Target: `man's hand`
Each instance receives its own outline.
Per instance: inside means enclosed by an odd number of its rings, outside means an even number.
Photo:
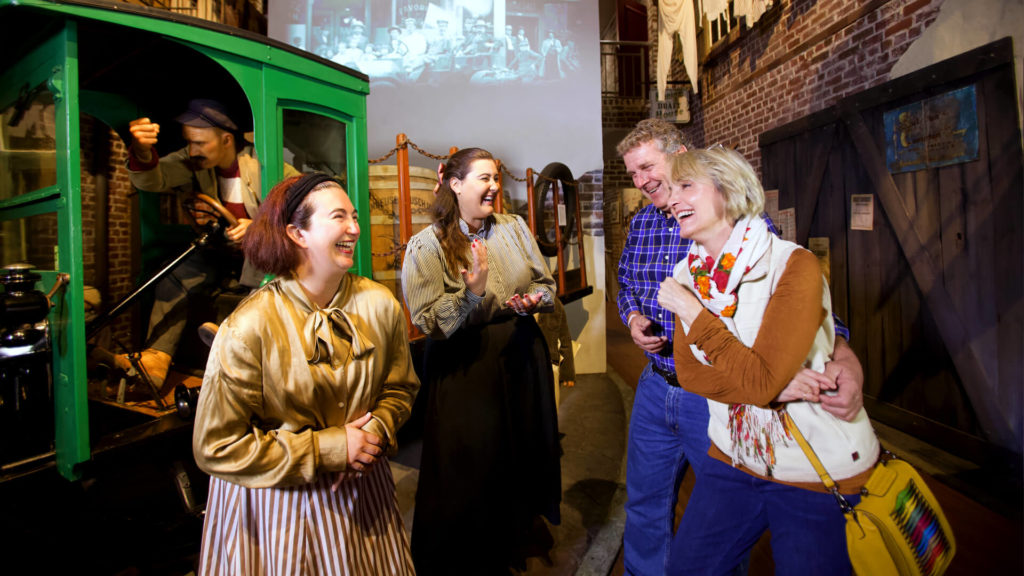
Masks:
[[[820,395],[820,402],[823,409],[841,419],[849,422],[855,418],[863,406],[863,383],[864,379],[863,370],[860,363],[852,349],[844,339],[837,337],[835,342],[834,359],[825,365],[825,376],[834,381],[837,387],[837,394],[833,396],[824,394]]]
[[[658,353],[665,345],[668,339],[664,335],[658,336],[652,335],[650,329],[653,324],[652,321],[639,313],[632,314],[628,321],[631,336],[635,344],[643,350],[652,353]]]
[[[135,120],[130,121],[129,126],[130,131],[133,137],[131,145],[132,151],[136,158],[142,162],[150,162],[152,158],[152,147],[157,144],[160,128],[159,124],[151,122],[149,118],[140,118]]]
[[[241,218],[236,225],[225,230],[225,236],[231,243],[235,244],[240,243],[248,228],[252,221],[249,219]]]

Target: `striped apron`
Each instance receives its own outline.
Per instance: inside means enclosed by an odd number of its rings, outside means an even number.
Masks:
[[[408,539],[397,503],[393,478],[387,459],[382,457],[366,476],[348,475],[333,494],[330,487],[337,474],[321,474],[314,483],[296,486],[257,489],[247,488],[212,476],[202,538],[199,575],[261,575],[274,576],[315,575],[414,575]]]

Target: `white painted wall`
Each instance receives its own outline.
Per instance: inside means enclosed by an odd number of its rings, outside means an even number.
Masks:
[[[606,331],[605,280],[604,236],[584,236],[584,245],[587,262],[587,275],[588,283],[595,288],[590,296],[565,306],[572,336],[581,345],[575,357],[576,374],[603,373],[607,371],[606,339]],[[610,321],[620,321],[616,317]]]
[[[945,0],[935,21],[907,51],[892,69],[890,79],[896,78],[1008,36],[1013,38],[1015,71],[1018,96],[1018,120],[1024,107],[1024,90],[1022,86],[1024,71],[1024,0]]]

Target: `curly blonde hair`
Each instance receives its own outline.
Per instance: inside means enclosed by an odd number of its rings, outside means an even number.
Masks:
[[[623,140],[619,142],[616,149],[619,156],[623,156],[632,150],[648,142],[654,142],[662,153],[673,154],[683,149],[690,149],[682,134],[673,124],[664,120],[651,118],[640,121],[636,126]]]

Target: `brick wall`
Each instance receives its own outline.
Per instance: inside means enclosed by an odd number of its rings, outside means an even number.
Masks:
[[[617,284],[615,274],[618,258],[622,250],[628,223],[626,211],[622,204],[622,189],[634,187],[632,181],[627,175],[622,160],[615,151],[616,145],[639,121],[649,116],[650,108],[649,100],[643,99],[631,99],[605,95],[602,100],[602,118],[604,138],[604,170],[602,176],[603,193],[602,200],[606,254],[605,271],[606,269],[605,288],[609,298],[614,300],[617,293]]]
[[[602,170],[594,170],[577,177],[578,183],[578,191],[582,224],[582,230],[586,235],[604,236],[603,179]]]
[[[117,134],[104,124],[84,115],[80,122],[82,158],[81,184],[82,188],[82,215],[84,280],[85,284],[95,286],[98,280],[97,259],[97,249],[106,250],[108,287],[101,295],[105,307],[108,308],[130,293],[135,286],[132,262],[132,231],[135,227],[131,197],[134,193],[125,168],[127,153],[125,145]],[[102,215],[97,213],[97,198],[96,193],[97,175],[92,172],[94,161],[93,155],[97,150],[106,157],[105,174],[108,184],[107,241],[98,248],[95,237],[96,224]],[[121,315],[110,327],[110,338],[130,346],[129,335],[132,320],[129,313]]]
[[[721,143],[738,148],[760,173],[760,158],[757,142],[759,134],[835,104],[838,100],[889,80],[889,71],[909,47],[935,19],[943,0],[781,0],[751,28],[736,35],[732,43],[701,64],[699,75],[699,93],[690,95],[691,123],[680,126],[689,141],[697,145]],[[613,271],[623,246],[628,216],[622,209],[622,189],[633,187],[613,147],[635,123],[649,115],[649,103],[645,100],[628,100],[606,96],[603,100],[603,120],[605,137],[604,206],[609,296],[613,298],[616,289]],[[668,81],[684,82],[688,81],[676,41]],[[650,2],[648,9],[649,38],[657,39],[658,7]],[[657,62],[656,44],[650,51],[651,83]]]
[[[893,66],[910,46],[935,19],[943,0],[783,0],[750,30],[745,31],[725,50],[702,64],[699,81],[700,93],[691,99],[692,122],[683,129],[694,143],[723,143],[736,146],[760,171],[760,160],[757,139],[759,134],[833,105],[840,99],[885,82]],[[677,49],[674,57],[671,80],[685,80]],[[648,14],[652,37],[657,37],[657,7],[651,7]],[[651,70],[656,69],[656,50],[652,50]]]

